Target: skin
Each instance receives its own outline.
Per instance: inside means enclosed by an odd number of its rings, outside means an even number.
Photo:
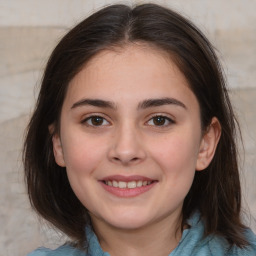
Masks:
[[[135,45],[128,45],[116,51],[103,51],[92,59],[74,78],[70,83],[61,113],[60,134],[53,135],[53,145],[56,162],[61,166],[65,166],[71,186],[78,198],[88,210],[96,233],[103,249],[114,255],[168,255],[177,245],[181,237],[180,227],[181,213],[183,202],[192,184],[195,172],[205,169],[209,164],[214,154],[220,135],[220,126],[217,119],[213,118],[211,124],[205,133],[201,129],[199,105],[184,76],[172,60],[160,52],[147,46]],[[139,175],[155,181],[148,191],[130,197],[117,196],[108,192],[102,184],[102,180],[111,175],[121,175],[126,178],[133,175]],[[160,100],[159,106],[146,105],[145,101],[151,99],[166,99],[167,97],[173,100],[167,103]],[[104,105],[90,101],[95,99],[110,103],[110,107]]]

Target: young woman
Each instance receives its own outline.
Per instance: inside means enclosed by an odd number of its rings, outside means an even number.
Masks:
[[[70,242],[53,251],[45,248],[38,249],[29,255],[109,255],[113,256],[144,255],[194,255],[256,255],[256,236],[241,223],[241,197],[235,140],[237,124],[230,102],[219,62],[210,43],[192,23],[173,11],[154,4],[144,4],[133,8],[123,5],[112,5],[101,10],[83,21],[64,36],[53,52],[46,67],[36,107],[30,122],[24,148],[24,162],[28,192],[33,208],[43,217],[70,237]]]

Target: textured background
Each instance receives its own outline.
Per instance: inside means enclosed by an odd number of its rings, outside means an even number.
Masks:
[[[48,56],[55,44],[64,33],[77,22],[102,6],[116,1],[90,0],[10,0],[0,0],[0,162],[1,166],[0,191],[0,231],[0,255],[22,256],[38,246],[42,245],[54,247],[61,242],[61,235],[52,231],[44,224],[39,222],[35,214],[31,211],[24,188],[21,158],[21,148],[25,127],[34,104],[40,82],[41,74]],[[240,120],[244,139],[244,152],[241,151],[241,168],[244,192],[244,205],[246,210],[251,212],[252,216],[256,217],[256,176],[255,172],[256,158],[256,121],[255,117],[256,105],[256,17],[255,13],[256,7],[256,0],[192,0],[178,0],[176,1],[155,1],[153,2],[167,4],[193,20],[206,34],[217,48],[229,81],[231,97]],[[254,220],[247,220],[249,225],[256,231],[256,226]],[[132,1],[117,1],[120,3],[129,3]],[[141,3],[145,1],[133,1],[133,3]]]

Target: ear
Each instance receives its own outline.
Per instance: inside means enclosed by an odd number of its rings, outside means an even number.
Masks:
[[[50,125],[48,128],[51,135],[52,134],[53,151],[55,159],[55,161],[59,166],[64,167],[65,167],[65,163],[64,158],[62,145],[60,137],[58,133],[54,132],[55,128],[54,125]]]
[[[196,165],[196,169],[197,171],[201,171],[207,168],[214,156],[216,148],[218,144],[221,134],[221,126],[217,118],[213,117],[211,123],[208,127],[202,138],[200,146]]]

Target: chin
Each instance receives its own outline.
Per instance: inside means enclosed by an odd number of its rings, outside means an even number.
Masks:
[[[115,221],[112,225],[114,228],[126,230],[134,230],[142,228],[148,224],[147,222],[141,222],[132,220],[130,221],[125,221],[119,222]]]
[[[129,230],[142,228],[147,225],[153,221],[148,217],[150,216],[145,216],[141,214],[136,213],[136,214],[127,214],[119,216],[116,214],[114,215],[110,218],[107,220],[106,218],[104,221],[114,227],[120,229],[124,229]]]

